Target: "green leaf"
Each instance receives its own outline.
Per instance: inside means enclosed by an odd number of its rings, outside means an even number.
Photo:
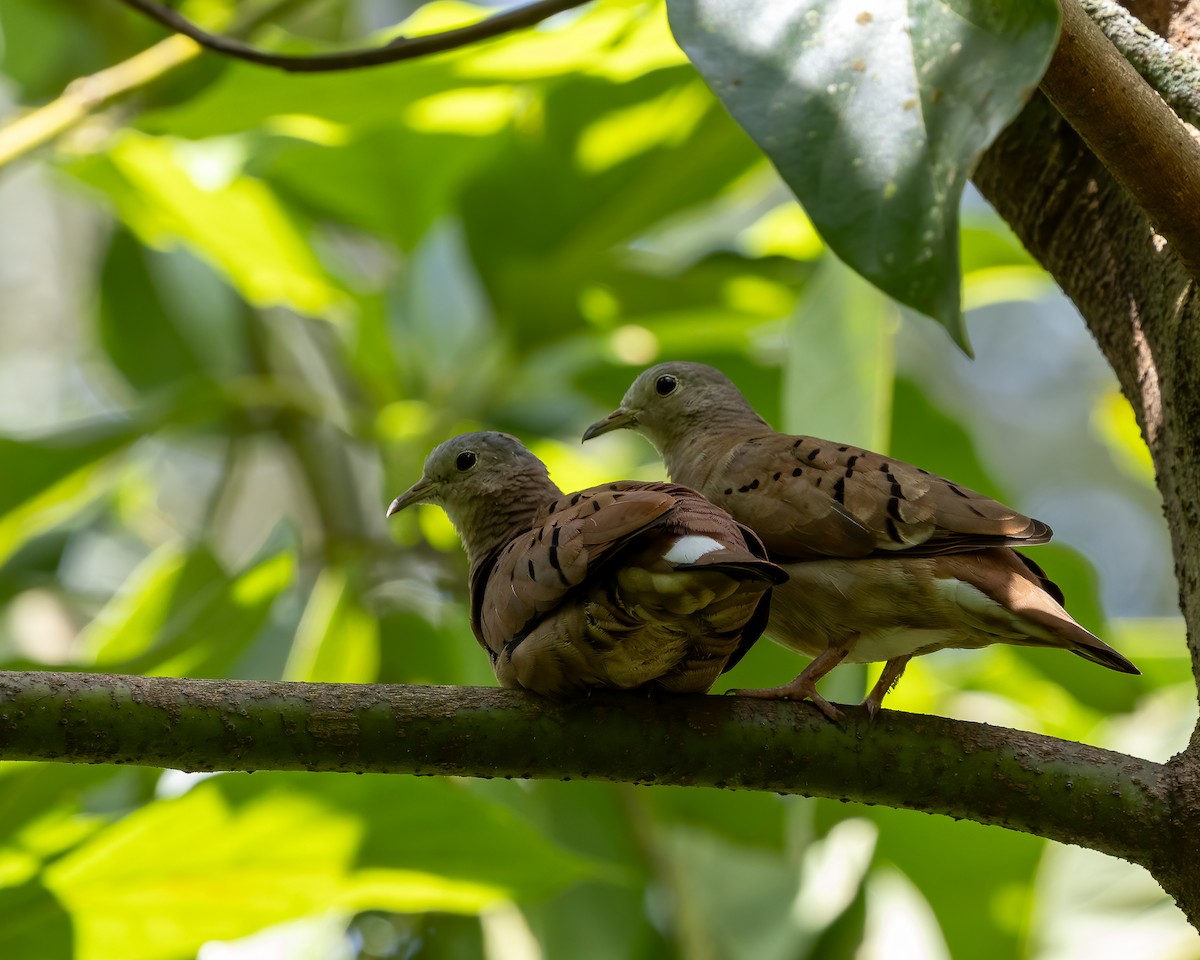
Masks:
[[[782,429],[881,451],[888,446],[894,371],[893,341],[900,321],[896,307],[829,254],[807,286],[788,328],[789,349],[786,354]]]
[[[679,211],[709,203],[760,161],[754,146],[698,85],[689,71],[675,66],[618,85],[589,76],[568,77],[546,94],[543,126],[515,130],[512,144],[465,189],[462,205],[471,250],[500,319],[525,344],[555,339],[579,316],[580,295],[590,285],[603,278],[620,249]],[[638,151],[617,155],[593,145],[604,140],[594,133],[597,125],[652,124],[655,136],[638,136]],[[687,108],[674,115],[665,105],[679,102]],[[657,113],[647,113],[647,104],[655,104]],[[527,215],[532,208],[540,211],[538,218]]]
[[[875,859],[892,863],[916,885],[934,910],[952,957],[970,957],[974,960],[1008,960],[1023,956],[1023,933],[1030,920],[1033,875],[1047,842],[1041,838],[966,821],[952,822],[945,818],[910,811],[818,800],[818,821],[826,825],[853,816],[863,816],[880,826]]]
[[[87,766],[50,763],[8,763],[0,764],[0,847],[17,844],[16,835],[50,811],[69,811],[73,814],[78,808],[81,794],[113,778],[119,771],[118,767],[103,765]]]
[[[162,252],[139,244],[127,230],[120,230],[113,236],[100,278],[99,337],[110,359],[135,389],[146,393],[192,379],[228,380],[244,372],[246,347],[235,295],[209,267],[184,250]]]
[[[146,428],[146,424],[115,420],[89,424],[52,433],[22,437],[0,435],[0,460],[4,465],[4,482],[0,486],[0,566],[27,542],[75,516],[107,491],[111,483],[111,472],[105,469],[112,457],[138,439]]]
[[[77,933],[77,960],[99,960],[118,956],[132,960],[165,960],[195,952],[205,940],[235,938],[274,923],[326,909],[337,897],[359,834],[354,816],[340,813],[302,795],[276,792],[235,813],[215,789],[203,784],[179,799],[150,803],[107,829],[45,870],[45,885],[69,908]]]
[[[374,617],[365,610],[359,596],[355,573],[345,568],[330,566],[322,570],[311,592],[295,636],[283,675],[285,680],[354,683],[375,681],[379,670],[379,627]]]
[[[127,231],[121,230],[113,237],[101,275],[101,295],[98,327],[101,341],[109,357],[133,387],[140,390],[152,390],[201,373],[196,355],[179,331],[174,319],[174,301],[163,294],[152,273],[153,252],[138,244]]]
[[[262,628],[274,599],[293,580],[296,559],[289,553],[280,553],[264,560],[235,577],[229,576],[210,552],[200,546],[187,550],[175,544],[166,544],[143,561],[109,603],[101,610],[80,636],[80,645],[99,668],[162,675],[219,675],[244,649]]]
[[[400,121],[422,131],[481,133],[493,128],[506,106],[474,96],[477,87],[503,98],[505,86],[519,82],[530,87],[583,72],[625,80],[681,60],[658,18],[644,16],[640,4],[606,4],[584,10],[581,15],[437,56],[369,70],[298,74],[233,63],[211,88],[179,106],[150,113],[139,120],[143,128],[188,137],[208,137],[266,126],[282,133],[328,142],[339,137],[341,126],[391,126]],[[489,9],[464,3],[442,0],[425,4],[396,31],[410,36],[476,21]]]
[[[309,315],[332,317],[346,298],[325,273],[311,251],[303,231],[263,181],[238,173],[241,146],[235,142],[207,142],[201,146],[127,131],[115,137],[106,152],[87,157],[69,167],[74,175],[107,194],[118,215],[145,244],[166,250],[180,242],[217,268],[255,306],[285,305]]]
[[[369,129],[345,144],[331,145],[295,140],[282,140],[258,167],[264,177],[315,214],[395,239],[403,249],[412,249],[437,219],[451,213],[456,192],[466,177],[491,161],[504,142],[501,137],[418,131],[402,126]]]
[[[867,4],[843,0],[668,0],[669,19],[677,40],[720,99],[773,161],[830,247],[855,270],[901,302],[937,319],[964,346],[958,259],[958,208],[962,190],[977,158],[1019,110],[1039,82],[1056,42],[1058,6],[1051,0],[1004,5],[981,0],[923,0],[908,4]]]
[[[75,956],[75,934],[72,918],[58,898],[39,881],[31,880],[18,886],[0,888],[0,955],[7,960],[64,960]]]
[[[0,490],[0,514],[10,510],[86,466],[103,458],[133,441],[141,434],[141,426],[125,421],[106,421],[41,435],[22,437],[0,435],[0,460],[4,465],[4,482]]]
[[[542,898],[595,872],[595,864],[564,850],[540,834],[526,820],[501,805],[483,799],[462,786],[445,779],[368,775],[353,777],[335,774],[260,773],[224,775],[212,783],[235,808],[252,807],[274,791],[300,793],[335,811],[361,819],[356,847],[349,864],[362,887],[379,880],[392,870],[402,874],[397,881],[410,886],[414,875],[438,876],[448,882],[441,887],[451,892],[450,881],[462,884],[456,897],[464,891],[485,894],[490,902],[498,898],[521,900]],[[442,909],[458,909],[449,898],[441,900]]]

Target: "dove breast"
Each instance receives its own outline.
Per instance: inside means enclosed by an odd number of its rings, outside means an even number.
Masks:
[[[523,687],[545,695],[562,696],[594,687],[629,689],[651,684],[673,692],[703,692],[753,644],[766,624],[771,586],[787,578],[780,568],[769,562],[758,538],[696,492],[679,485],[628,481],[599,486],[553,500],[539,511],[530,529],[510,539],[475,569],[472,578],[473,629],[492,656],[496,676],[503,685]]]

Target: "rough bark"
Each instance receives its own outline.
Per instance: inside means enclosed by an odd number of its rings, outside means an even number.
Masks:
[[[1200,683],[1200,314],[1195,277],[1150,217],[1047,100],[1038,95],[984,156],[975,176],[975,183],[1077,306],[1134,407],[1151,452],[1171,534],[1182,609],[1187,625],[1193,672]],[[1187,750],[1170,761],[1167,838],[1146,848],[1143,861],[1194,923],[1200,926],[1200,734],[1198,726]],[[1144,163],[1144,143],[1133,137],[1107,146],[1121,155],[1121,165]],[[1168,181],[1176,174],[1172,166],[1144,166],[1148,174]]]
[[[976,820],[1091,848],[1141,863],[1172,817],[1170,771],[1161,764],[1050,737],[943,718],[883,711],[873,724],[861,708],[847,708],[843,725],[831,724],[810,705],[713,696],[597,695],[563,704],[508,689],[194,680],[92,674],[0,672],[0,759],[168,766],[190,770],[305,770],[600,780],[760,790],[857,800]]]

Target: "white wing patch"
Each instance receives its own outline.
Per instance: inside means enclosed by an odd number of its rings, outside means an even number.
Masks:
[[[725,549],[723,545],[709,536],[690,535],[679,538],[664,555],[664,559],[674,564],[688,564],[693,563],[701,557],[713,552]]]

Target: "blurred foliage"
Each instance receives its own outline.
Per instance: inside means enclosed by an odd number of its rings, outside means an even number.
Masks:
[[[297,77],[200,57],[0,178],[0,454],[0,666],[218,677],[482,684],[495,682],[467,627],[464,560],[441,513],[427,509],[383,523],[385,504],[418,475],[425,452],[450,434],[482,426],[520,434],[568,489],[620,476],[661,477],[649,446],[627,435],[578,446],[580,429],[613,407],[639,368],[666,356],[705,360],[724,368],[774,424],[877,446],[1025,508],[1090,490],[1136,515],[1140,550],[1166,553],[1140,439],[1085,335],[1056,335],[1042,304],[1050,285],[994,216],[969,210],[960,249],[975,339],[986,345],[1034,314],[1044,321],[1038,344],[1018,332],[970,366],[831,258],[775,173],[686,64],[657,5],[608,0],[543,28],[437,58],[371,71]],[[190,776],[171,771],[0,764],[0,954],[3,958],[483,957],[708,958],[1106,957],[1103,943],[1072,953],[1061,939],[1094,905],[1055,849],[1041,839],[894,810],[712,790],[283,774]],[[1116,640],[1146,672],[1139,681],[1110,674],[1054,651],[1007,649],[942,654],[913,664],[889,705],[1024,727],[1164,758],[1183,743],[1195,706],[1179,623],[1106,607],[1089,560],[1066,545],[1037,551],[1083,622]],[[51,99],[75,76],[130,56],[160,34],[116,5],[0,0],[6,90],[28,105]],[[290,6],[271,34],[278,45],[358,36],[410,9],[383,1]],[[1106,917],[1165,957],[1200,956],[1180,919],[1153,889],[1105,906]],[[795,656],[764,641],[720,686],[769,686],[799,671]],[[406,30],[431,30],[472,15],[470,7],[442,1],[421,7]],[[867,671],[843,667],[827,681],[834,697],[861,697]],[[1136,613],[1166,615],[1172,587],[1165,573]],[[1013,452],[1038,443],[1053,451],[1054,471]],[[1131,866],[1111,863],[1112,884],[1133,883]],[[996,432],[1017,439],[997,454]],[[217,2],[187,9],[221,15]]]

